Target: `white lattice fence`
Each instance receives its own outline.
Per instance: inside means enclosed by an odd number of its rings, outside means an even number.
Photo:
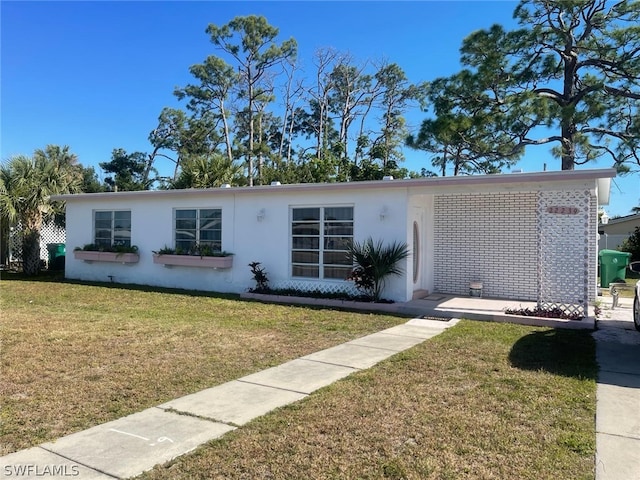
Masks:
[[[590,278],[591,231],[590,211],[592,203],[592,196],[589,190],[579,191],[541,191],[538,196],[538,250],[539,254],[538,269],[538,305],[544,308],[559,308],[568,313],[575,313],[585,317],[588,309]]]
[[[47,261],[49,256],[47,244],[52,243],[65,243],[66,239],[66,233],[65,229],[59,227],[54,224],[45,224],[42,228],[40,236],[40,259]],[[22,247],[22,226],[19,224],[11,229],[9,239],[9,262],[23,262]]]
[[[277,284],[272,284],[271,287],[279,289],[289,289],[301,291],[318,291],[324,294],[340,294],[357,295],[361,293],[354,287],[353,283],[349,282],[332,284],[321,283],[305,281],[289,280],[285,281],[277,282]]]

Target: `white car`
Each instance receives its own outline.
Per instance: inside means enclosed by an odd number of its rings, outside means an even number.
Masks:
[[[640,332],[640,279],[635,286],[634,293],[633,314],[634,324],[636,329]],[[629,266],[630,270],[637,273],[640,273],[640,261],[632,262]]]

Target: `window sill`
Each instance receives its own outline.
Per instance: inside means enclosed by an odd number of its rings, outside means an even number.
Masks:
[[[156,264],[161,264],[167,267],[176,266],[195,267],[199,267],[219,269],[228,269],[232,267],[233,263],[233,255],[223,256],[203,256],[183,255],[161,254],[153,254],[153,262]]]
[[[139,254],[133,253],[102,252],[97,251],[74,251],[73,254],[75,259],[82,260],[87,263],[98,262],[109,262],[127,264],[131,264],[138,263],[139,259]]]

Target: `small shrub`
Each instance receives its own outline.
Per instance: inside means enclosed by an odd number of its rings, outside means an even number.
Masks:
[[[249,290],[250,292],[257,293],[265,293],[270,291],[268,277],[264,267],[262,267],[260,262],[252,262],[248,265],[251,269],[251,273],[256,284],[254,288]]]
[[[507,308],[503,311],[507,314],[526,316],[531,316],[545,318],[565,319],[572,320],[581,320],[585,317],[577,312],[568,312],[558,307],[548,308],[538,306],[533,308]]]
[[[154,251],[152,252],[159,255],[168,254],[175,254],[175,250],[165,245],[164,247],[156,251]]]
[[[233,255],[232,253],[224,251],[220,252],[214,251],[212,247],[208,245],[202,245],[194,244],[189,250],[185,250],[180,247],[174,249],[165,245],[164,247],[156,251],[152,252],[159,255],[167,254],[165,255],[183,255],[215,257],[224,257]]]
[[[409,250],[406,243],[394,242],[386,247],[381,240],[375,242],[370,236],[365,242],[361,243],[354,241],[350,247],[348,255],[355,265],[347,279],[353,281],[356,287],[372,300],[377,302],[381,300],[381,294],[384,288],[386,278],[392,275],[399,275],[403,272],[398,263],[409,256]]]
[[[135,245],[127,246],[119,244],[110,245],[110,246],[91,244],[86,244],[82,247],[77,247],[73,250],[78,251],[96,251],[101,252],[124,253],[137,253],[139,248]]]

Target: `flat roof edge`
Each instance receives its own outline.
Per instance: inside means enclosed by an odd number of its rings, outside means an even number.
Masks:
[[[431,187],[445,188],[449,186],[476,185],[491,185],[550,182],[610,179],[616,177],[616,170],[612,168],[606,169],[594,169],[559,171],[462,176],[440,177],[428,177],[411,179],[381,180],[352,182],[292,184],[272,185],[264,185],[249,187],[223,187],[199,189],[153,190],[142,191],[110,192],[51,195],[53,201],[112,199],[177,195],[183,196],[209,194],[220,195],[233,193],[238,194],[260,193],[277,191],[284,192],[294,192],[304,190],[352,190],[389,188]]]

